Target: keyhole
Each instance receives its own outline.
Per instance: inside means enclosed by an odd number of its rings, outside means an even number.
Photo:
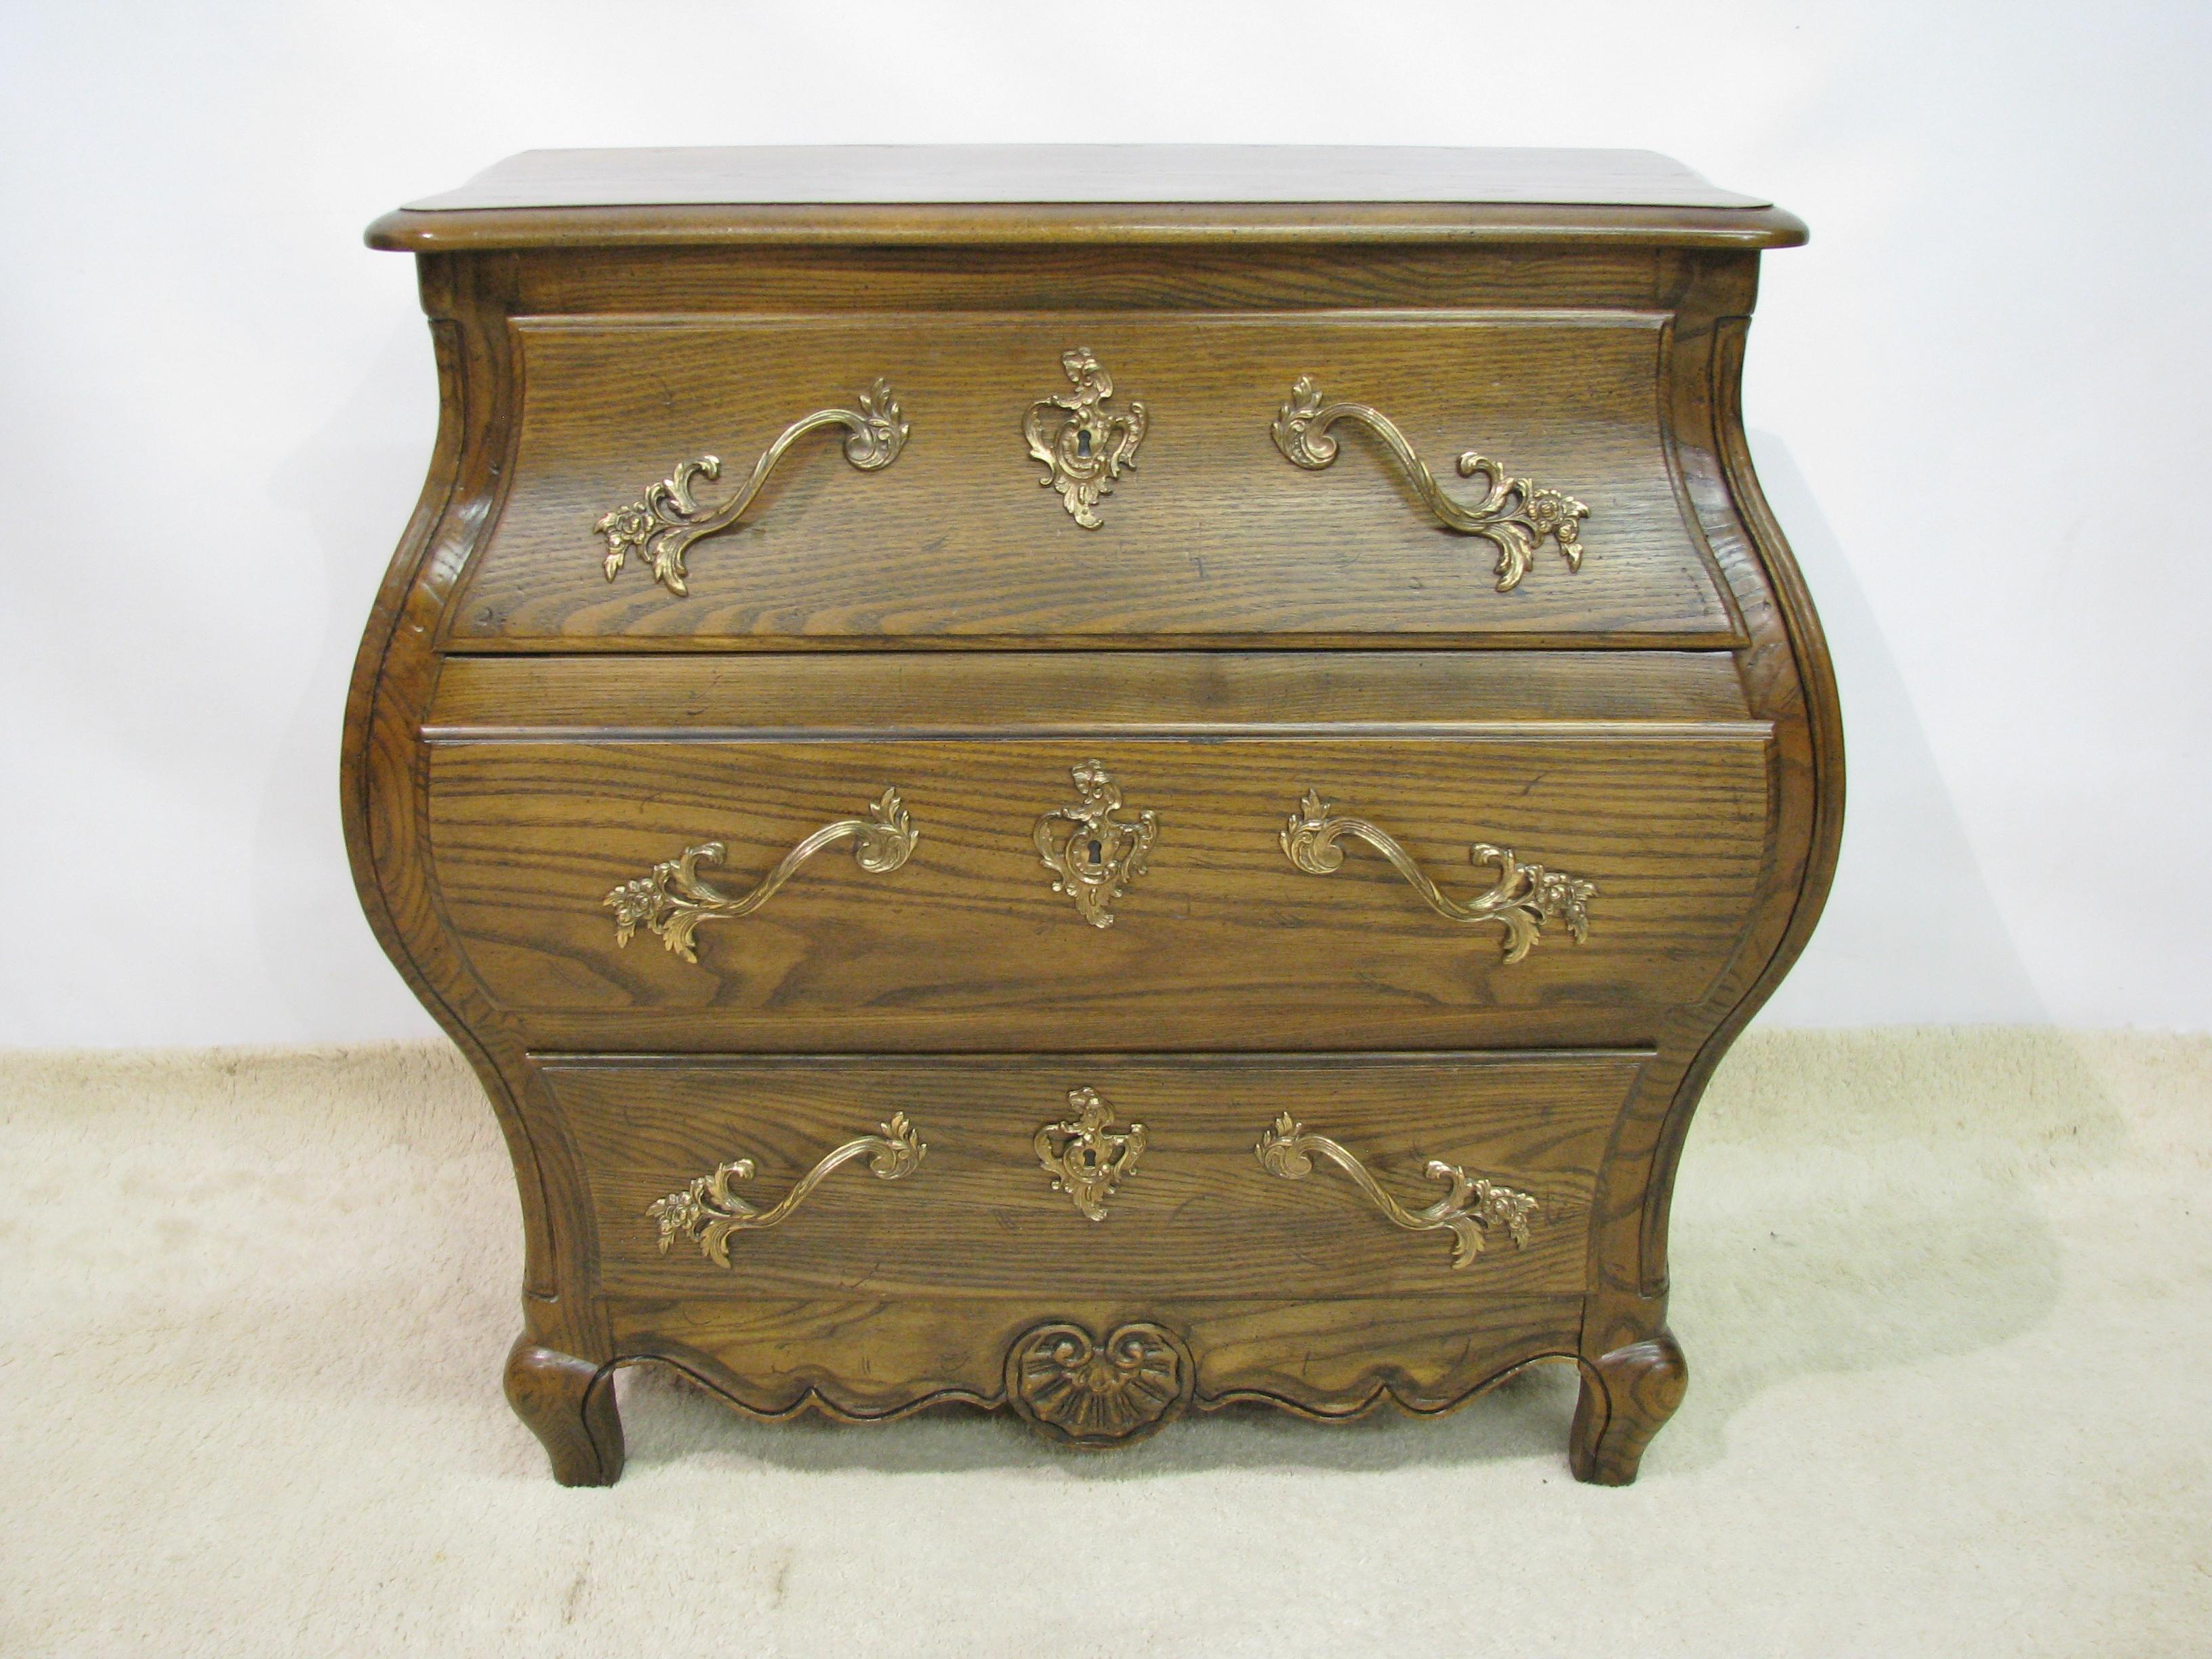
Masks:
[[[1078,435],[1077,453],[1079,459],[1090,459],[1092,453],[1091,434],[1088,428],[1079,428]]]
[[[1100,841],[1094,838],[1088,842],[1089,861],[1094,867],[1103,862],[1103,847]]]

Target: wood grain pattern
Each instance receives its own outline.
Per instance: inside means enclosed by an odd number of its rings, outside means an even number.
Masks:
[[[876,315],[661,321],[534,319],[518,327],[525,390],[513,484],[448,625],[457,648],[556,644],[562,649],[846,638],[1117,639],[1287,635],[1616,636],[1727,646],[1741,637],[1718,584],[1680,513],[1652,389],[1665,319],[1660,313],[1371,313],[1349,322],[1266,313],[1218,318]],[[1589,505],[1581,572],[1548,552],[1513,592],[1495,592],[1491,544],[1438,528],[1379,445],[1357,435],[1327,473],[1303,472],[1276,451],[1268,429],[1296,379],[1310,374],[1334,394],[1381,407],[1447,477],[1453,455],[1474,449]],[[842,404],[879,375],[888,377],[914,429],[897,460],[880,473],[854,476],[824,438],[788,458],[738,528],[696,546],[681,599],[635,571],[609,583],[592,525],[689,457],[714,453],[741,471],[786,424],[811,410]],[[1151,422],[1135,465],[1090,533],[1061,512],[1020,436],[1028,406],[1067,389],[1059,357],[1075,344],[1091,347]]]
[[[373,248],[422,254],[507,252],[549,248],[912,246],[988,249],[1048,241],[1066,246],[1180,250],[1234,242],[1283,246],[1449,245],[1482,248],[1576,245],[1753,251],[1802,245],[1807,235],[1803,222],[1784,210],[1520,204],[1168,204],[1149,209],[1117,204],[929,205],[896,209],[832,205],[763,204],[738,211],[720,206],[395,211],[371,224],[365,238]]]
[[[1680,164],[1647,152],[1309,147],[1053,145],[842,148],[786,149],[534,152],[514,158],[469,185],[384,216],[367,233],[371,246],[414,252],[802,240],[875,245],[910,241],[972,246],[1051,241],[1200,245],[1224,240],[1315,242],[1585,240],[1753,249],[1802,243],[1803,223],[1760,198],[1717,190]],[[823,199],[800,193],[821,180]]]
[[[1759,249],[1802,239],[1779,210],[1375,203],[704,205],[404,212],[372,239],[416,250],[444,405],[430,474],[368,624],[347,709],[343,806],[357,885],[379,940],[482,1075],[514,1160],[527,1249],[511,1396],[564,1480],[611,1481],[621,1471],[611,1370],[645,1358],[680,1365],[752,1413],[880,1418],[948,1401],[1005,1406],[1009,1350],[1041,1325],[1153,1328],[1187,1356],[1192,1409],[1254,1399],[1312,1417],[1449,1410],[1524,1363],[1571,1360],[1584,1376],[1570,1462],[1583,1480],[1629,1480],[1687,1377],[1668,1326],[1667,1204],[1697,1099],[1719,1057],[1803,948],[1832,876],[1844,804],[1840,716],[1818,618],[1749,465],[1739,392]],[[1329,1170],[1285,1182],[1251,1160],[1235,1089],[1274,1067],[1275,1092],[1336,1076],[1356,1110],[1308,1127],[1375,1146],[1380,1179],[1413,1200],[1432,1142],[1564,1182],[1561,1231],[1455,1275],[1443,1237],[1400,1231]],[[702,449],[742,466],[784,422],[890,374],[915,424],[912,451],[879,475],[795,451],[759,503],[758,526],[696,549],[692,599],[599,576],[589,520]],[[1546,551],[1515,593],[1491,590],[1486,547],[1425,526],[1384,458],[1355,438],[1326,473],[1292,469],[1266,436],[1291,377],[1392,416],[1435,465],[1472,446],[1591,505],[1582,573]],[[878,1116],[849,1091],[855,1078],[892,1079],[948,1126],[911,1181],[832,1176],[780,1231],[738,1238],[738,1273],[656,1253],[630,1211],[678,1162],[753,1152],[764,1188]],[[1482,930],[1453,928],[1364,848],[1328,878],[1293,871],[1273,836],[1306,785],[1395,833],[1449,891],[1474,890],[1465,848],[1480,836],[1599,884],[1588,945],[1551,939],[1508,969]],[[604,891],[699,839],[728,842],[732,884],[897,782],[923,835],[908,866],[873,878],[830,854],[744,921],[705,927],[696,968],[643,938],[617,953]],[[1093,347],[1156,424],[1099,532],[1077,530],[1035,482],[1018,422],[1073,343]],[[1101,933],[1050,890],[1026,831],[1094,754],[1162,821],[1154,863]],[[1100,1224],[1049,1192],[1024,1136],[1062,1109],[1069,1060],[1161,1137]],[[903,1265],[855,1283],[854,1252],[890,1237]]]
[[[1088,1054],[889,1060],[828,1058],[547,1062],[545,1079],[590,1179],[601,1290],[621,1297],[829,1294],[1024,1294],[1042,1306],[1058,1297],[1190,1298],[1190,1263],[1206,1261],[1206,1297],[1266,1297],[1293,1279],[1307,1296],[1330,1298],[1573,1293],[1583,1279],[1589,1188],[1615,1119],[1647,1053],[1595,1055],[1170,1059]],[[1342,1175],[1323,1166],[1298,1182],[1268,1174],[1254,1153],[1262,1132],[1285,1109],[1347,1146],[1411,1208],[1444,1191],[1421,1174],[1432,1158],[1535,1194],[1541,1202],[1525,1249],[1501,1236],[1466,1269],[1453,1268],[1450,1235],[1395,1228]],[[894,1110],[904,1111],[927,1146],[918,1168],[893,1182],[872,1180],[859,1164],[824,1182],[780,1225],[734,1236],[726,1270],[683,1239],[661,1253],[648,1206],[727,1160],[753,1158],[758,1174],[739,1189],[760,1206],[773,1203],[833,1146],[871,1131]],[[1124,1122],[1144,1122],[1149,1144],[1100,1223],[1085,1219],[1040,1167],[1030,1142],[1038,1127],[1066,1117],[1070,1089],[1095,1087]]]
[[[597,1364],[533,1342],[526,1332],[510,1350],[504,1375],[506,1394],[513,1409],[536,1433],[547,1451],[556,1479],[564,1486],[611,1486],[619,1479],[625,1459],[625,1443],[612,1388],[612,1364]]]
[[[1246,1401],[1272,1405],[1319,1421],[1341,1421],[1386,1407],[1416,1415],[1436,1415],[1456,1409],[1514,1371],[1538,1360],[1571,1358],[1580,1318],[1579,1297],[1494,1294],[1468,1307],[1443,1297],[1379,1303],[1267,1302],[1193,1304],[1181,1320],[1200,1360],[1197,1405],[1203,1410]]]
[[[1583,1304],[1579,1295],[1490,1296],[1472,1303],[1435,1297],[1407,1301],[1214,1300],[976,1297],[724,1297],[675,1299],[624,1298],[612,1304],[613,1340],[625,1358],[664,1360],[715,1389],[746,1415],[773,1420],[814,1412],[845,1423],[886,1420],[948,1403],[993,1407],[1005,1403],[999,1356],[1044,1313],[1103,1332],[1134,1320],[1156,1321],[1181,1334],[1199,1359],[1195,1407],[1202,1411],[1253,1401],[1322,1421],[1345,1421],[1386,1407],[1420,1415],[1450,1412],[1530,1362],[1572,1359]]]
[[[675,744],[482,743],[440,745],[432,762],[431,852],[455,941],[497,1005],[518,1012],[681,1013],[684,1046],[1026,1047],[1054,1030],[1104,1047],[1202,1046],[1205,1032],[1229,1028],[1243,1043],[1308,1047],[1312,1019],[1335,1015],[1364,1022],[1369,1048],[1481,1029],[1481,1041],[1512,1042],[1516,1011],[1576,1002],[1657,1009],[1696,1000],[1732,951],[1765,864],[1767,738],[1753,727],[1711,727],[1653,738],[1620,731],[1490,739]],[[1285,856],[1279,836],[1307,787],[1387,827],[1437,883],[1470,897],[1491,883],[1469,860],[1469,843],[1484,840],[1597,884],[1589,939],[1577,945],[1557,927],[1527,959],[1504,964],[1497,926],[1455,926],[1434,914],[1381,858],[1354,853],[1332,877],[1304,875]],[[921,836],[904,867],[876,878],[826,854],[754,915],[703,927],[696,964],[672,955],[647,933],[619,948],[605,894],[693,843],[722,841],[734,891],[757,879],[805,835],[863,806],[889,785],[898,787]],[[1158,811],[1160,836],[1108,930],[1089,927],[1053,886],[1030,840],[1036,816],[1072,799],[1071,765],[1102,758],[1137,808]]]
[[[1680,1403],[1687,1384],[1686,1363],[1672,1334],[1662,1328],[1656,1336],[1605,1353],[1586,1366],[1570,1438],[1571,1464],[1578,1480],[1605,1485],[1625,1486],[1635,1480],[1645,1448]]]
[[[1242,652],[1010,653],[965,651],[956,653],[787,654],[698,657],[447,657],[421,729],[431,744],[495,738],[750,739],[1045,737],[1078,741],[1127,734],[1194,737],[1509,733],[1565,730],[1574,723],[1737,726],[1751,720],[1734,657],[1723,653]]]
[[[1667,310],[1674,304],[1682,270],[1650,246],[1538,243],[1470,249],[1417,243],[1347,246],[1242,240],[1192,244],[1164,259],[1156,248],[1032,240],[991,246],[922,244],[669,246],[642,259],[635,248],[580,246],[506,255],[500,264],[514,318],[596,316],[622,325],[652,317],[686,319],[930,312],[953,320],[967,314],[1424,311],[1463,313]]]

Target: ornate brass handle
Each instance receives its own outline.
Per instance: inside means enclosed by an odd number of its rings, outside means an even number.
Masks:
[[[856,469],[868,472],[889,466],[901,452],[909,429],[887,380],[879,377],[858,398],[859,410],[824,409],[805,416],[787,427],[760,457],[744,488],[719,507],[702,507],[691,492],[696,478],[719,478],[722,463],[712,454],[678,463],[670,477],[649,486],[640,499],[599,517],[592,527],[607,543],[604,569],[608,581],[613,581],[633,550],[651,562],[654,580],[679,598],[688,594],[684,554],[692,544],[733,527],[746,512],[785,452],[801,436],[824,427],[837,426],[848,430],[842,447],[846,459]]]
[[[1124,1133],[1112,1130],[1113,1109],[1093,1089],[1081,1088],[1069,1091],[1070,1119],[1041,1127],[1033,1138],[1033,1148],[1042,1169],[1051,1178],[1052,1190],[1069,1194],[1078,1212],[1097,1223],[1107,1218],[1107,1203],[1119,1182],[1133,1172],[1147,1144],[1145,1125],[1133,1122]]]
[[[616,914],[617,946],[625,946],[641,924],[661,937],[666,949],[695,963],[697,960],[693,936],[704,921],[740,918],[760,908],[814,853],[848,837],[855,838],[854,859],[863,872],[881,874],[896,871],[908,860],[919,837],[896,787],[890,788],[871,807],[869,818],[848,818],[830,823],[800,841],[757,885],[742,896],[732,896],[700,878],[696,867],[702,862],[719,864],[726,852],[723,843],[714,841],[686,848],[678,858],[655,865],[650,873],[612,889],[603,902]]]
[[[1371,429],[1393,453],[1431,513],[1449,530],[1483,538],[1498,550],[1497,590],[1508,592],[1520,583],[1533,556],[1547,536],[1554,538],[1571,570],[1578,570],[1582,556],[1578,520],[1589,515],[1585,505],[1556,489],[1540,487],[1528,478],[1508,477],[1503,465],[1469,449],[1456,457],[1457,471],[1462,477],[1481,475],[1488,486],[1481,500],[1468,506],[1444,494],[1431,471],[1394,422],[1371,406],[1346,401],[1323,406],[1322,395],[1312,376],[1300,376],[1271,428],[1274,443],[1289,461],[1305,470],[1322,471],[1334,462],[1340,447],[1327,428],[1340,420],[1352,420]]]
[[[1475,865],[1495,864],[1499,875],[1491,890],[1462,904],[1449,899],[1430,880],[1396,840],[1370,823],[1358,818],[1332,816],[1332,806],[1310,787],[1279,835],[1282,848],[1295,866],[1308,874],[1328,875],[1341,867],[1345,857],[1340,841],[1347,836],[1366,842],[1380,852],[1434,910],[1453,921],[1469,924],[1496,922],[1504,927],[1503,960],[1510,964],[1523,958],[1540,940],[1545,923],[1563,920],[1576,943],[1587,939],[1587,902],[1598,891],[1593,883],[1538,865],[1520,865],[1512,850],[1479,842],[1470,845],[1470,859]]]
[[[1303,1179],[1313,1171],[1312,1154],[1319,1153],[1344,1170],[1393,1224],[1409,1231],[1449,1230],[1455,1237],[1453,1269],[1466,1269],[1484,1249],[1487,1234],[1502,1226],[1519,1249],[1529,1243],[1528,1218],[1541,1206],[1534,1196],[1482,1177],[1469,1177],[1462,1167],[1430,1159],[1423,1171],[1429,1180],[1448,1183],[1445,1195],[1418,1210],[1408,1209],[1386,1191],[1352,1152],[1330,1138],[1309,1132],[1287,1111],[1261,1134],[1255,1152],[1263,1168],[1284,1179]]]
[[[732,1180],[750,1180],[755,1173],[754,1160],[744,1157],[719,1165],[713,1175],[693,1179],[686,1188],[654,1201],[645,1213],[659,1225],[659,1249],[664,1255],[679,1234],[699,1243],[702,1255],[720,1267],[729,1267],[728,1238],[732,1232],[765,1229],[784,1221],[826,1176],[848,1162],[866,1155],[871,1172],[883,1182],[898,1179],[915,1169],[927,1150],[903,1112],[895,1112],[875,1135],[864,1135],[843,1143],[824,1157],[773,1208],[759,1210],[730,1188]]]

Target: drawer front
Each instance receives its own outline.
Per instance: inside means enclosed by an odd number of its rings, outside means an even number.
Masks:
[[[529,1016],[538,1046],[705,1048],[1182,1047],[1369,1048],[1527,1042],[1532,1011],[1600,1010],[1640,1023],[1702,996],[1724,963],[1761,889],[1769,746],[1762,726],[1503,733],[1094,739],[439,741],[431,753],[430,829],[438,891],[459,944],[494,1000]]]
[[[1527,644],[1618,636],[1642,643],[1734,644],[1741,632],[1677,487],[1657,390],[1667,342],[1664,313],[1535,312],[1206,315],[853,314],[811,319],[531,318],[516,323],[522,400],[511,487],[450,617],[450,639],[465,648],[955,638],[1155,640],[1393,636]],[[1347,403],[1376,411],[1435,481],[1430,499],[1376,422],[1358,414],[1308,430],[1303,419]],[[779,435],[814,415],[726,528],[689,539],[739,499]],[[1457,458],[1477,451],[1503,471],[1461,475]],[[712,455],[715,475],[678,466]]]
[[[1032,1300],[1042,1313],[1088,1299],[1253,1299],[1574,1295],[1584,1284],[1591,1190],[1613,1127],[1647,1051],[1499,1056],[795,1058],[690,1060],[542,1058],[543,1077],[587,1182],[602,1289],[617,1297],[1010,1296]]]

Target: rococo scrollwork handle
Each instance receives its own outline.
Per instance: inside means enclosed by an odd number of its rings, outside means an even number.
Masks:
[[[1284,1111],[1261,1135],[1255,1150],[1262,1168],[1284,1179],[1300,1180],[1312,1173],[1314,1154],[1324,1157],[1347,1173],[1390,1221],[1407,1231],[1449,1230],[1454,1236],[1453,1269],[1465,1269],[1484,1249],[1489,1235],[1502,1228],[1518,1249],[1530,1243],[1529,1218],[1541,1206],[1535,1196],[1484,1177],[1470,1177],[1462,1167],[1430,1159],[1424,1169],[1425,1178],[1447,1184],[1446,1194],[1424,1207],[1410,1210],[1383,1188],[1357,1157],[1334,1139],[1306,1131],[1291,1114]]]
[[[1511,849],[1477,841],[1468,849],[1473,864],[1496,866],[1498,874],[1492,888],[1468,902],[1455,902],[1441,891],[1394,837],[1364,819],[1333,815],[1332,806],[1310,787],[1279,834],[1283,849],[1295,867],[1310,875],[1329,875],[1342,866],[1345,856],[1340,842],[1346,836],[1365,842],[1381,853],[1436,913],[1461,924],[1497,923],[1504,928],[1503,958],[1507,964],[1522,960],[1540,940],[1544,925],[1562,920],[1576,943],[1586,940],[1589,927],[1587,903],[1598,891],[1594,883],[1535,864],[1522,865]]]
[[[870,806],[868,817],[841,819],[823,826],[795,845],[765,878],[745,894],[732,896],[716,888],[697,875],[699,863],[720,864],[726,851],[723,842],[711,842],[688,848],[677,858],[657,864],[648,874],[612,889],[603,902],[615,913],[617,946],[626,946],[640,925],[660,936],[666,949],[696,963],[695,933],[704,921],[739,918],[752,913],[777,892],[812,854],[841,841],[853,838],[854,860],[862,871],[877,875],[894,872],[906,864],[920,836],[896,787],[890,787]]]
[[[1456,468],[1462,477],[1482,477],[1487,487],[1480,501],[1463,504],[1446,494],[1397,426],[1374,407],[1346,401],[1323,405],[1322,392],[1312,376],[1299,376],[1271,428],[1274,443],[1287,459],[1303,469],[1319,471],[1334,464],[1340,447],[1327,428],[1340,420],[1351,420],[1370,429],[1392,453],[1431,512],[1449,530],[1487,539],[1498,550],[1497,591],[1510,591],[1521,582],[1534,555],[1547,536],[1554,539],[1570,570],[1579,570],[1582,555],[1578,520],[1589,516],[1587,506],[1556,489],[1537,486],[1530,478],[1509,477],[1503,465],[1470,449],[1457,455]]]
[[[766,1229],[783,1222],[829,1175],[848,1162],[866,1156],[872,1174],[886,1182],[904,1176],[917,1166],[927,1149],[903,1112],[894,1112],[875,1134],[860,1136],[842,1144],[821,1158],[777,1205],[765,1210],[756,1207],[731,1188],[732,1180],[750,1180],[757,1168],[751,1158],[741,1158],[720,1164],[712,1175],[692,1179],[686,1188],[653,1201],[645,1213],[658,1224],[659,1251],[665,1255],[679,1235],[698,1243],[702,1255],[720,1267],[730,1267],[728,1240],[733,1232]]]
[[[592,526],[607,545],[603,566],[607,580],[613,581],[633,551],[650,562],[654,580],[678,598],[688,594],[684,555],[694,543],[731,529],[742,519],[784,453],[802,435],[834,426],[847,429],[842,453],[854,469],[868,472],[888,467],[901,453],[910,428],[886,380],[878,378],[858,397],[858,410],[829,408],[806,415],[787,426],[759,458],[745,486],[719,507],[703,507],[692,494],[696,479],[718,479],[722,462],[711,453],[679,463],[669,477],[649,486],[640,499],[603,515]]]

